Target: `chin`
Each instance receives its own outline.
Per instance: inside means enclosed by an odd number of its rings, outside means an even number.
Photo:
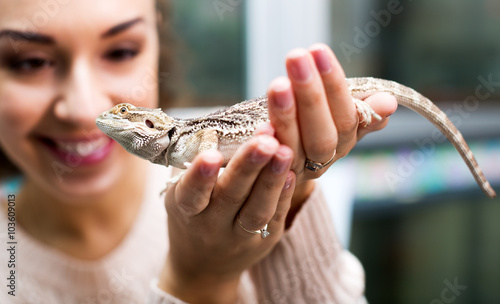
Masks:
[[[89,203],[93,200],[97,200],[101,197],[111,192],[115,189],[118,189],[126,171],[124,171],[116,164],[105,170],[97,170],[93,172],[89,172],[85,170],[87,172],[82,172],[78,168],[74,171],[66,174],[61,178],[57,177],[52,179],[50,187],[55,196],[68,203],[74,202],[79,203]]]
[[[131,176],[136,158],[128,153],[117,144],[113,144],[107,155],[98,161],[92,162],[77,162],[73,163],[67,162],[62,162],[52,157],[46,158],[41,162],[38,170],[28,169],[27,175],[45,192],[56,199],[69,204],[88,204],[97,201],[115,191],[119,191],[123,188],[122,184],[126,178]]]

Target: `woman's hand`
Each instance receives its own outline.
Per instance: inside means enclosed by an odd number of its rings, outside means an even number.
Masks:
[[[206,151],[197,156],[190,167],[177,184],[169,185],[166,194],[170,248],[166,265],[160,278],[159,287],[173,295],[189,303],[235,303],[240,274],[267,255],[279,240],[284,230],[285,221],[295,184],[295,175],[289,170],[294,155],[291,149],[279,143],[273,135],[274,131],[270,125],[264,125],[257,131],[257,135],[238,150],[220,177],[216,178],[223,158],[218,151]],[[238,215],[242,225],[248,230],[260,230],[267,224],[270,235],[264,238],[257,234],[252,234],[244,230],[238,221]]]
[[[358,115],[345,81],[345,74],[337,59],[329,47],[323,44],[315,44],[309,50],[301,49],[295,49],[288,54],[286,64],[289,78],[281,77],[276,79],[272,82],[268,91],[269,103],[269,114],[271,122],[276,131],[275,135],[281,144],[288,146],[294,151],[295,157],[291,168],[296,173],[297,183],[288,220],[289,224],[295,214],[314,188],[314,184],[312,180],[320,176],[337,160],[348,154],[360,138],[370,132],[382,129],[387,123],[387,117],[397,109],[397,100],[392,96],[385,93],[378,93],[364,100],[384,119],[376,121],[366,128],[359,125]],[[323,164],[333,160],[328,166],[316,172],[306,169],[306,160]]]
[[[328,162],[333,156],[332,162],[346,155],[360,138],[369,132],[383,128],[387,122],[386,117],[395,111],[397,105],[394,98],[386,94],[376,94],[366,100],[383,119],[365,128],[359,126],[357,113],[346,85],[344,72],[330,49],[324,45],[315,45],[309,50],[294,50],[287,57],[288,78],[278,78],[271,85],[269,91],[269,109],[271,124],[265,124],[256,132],[256,136],[237,151],[219,178],[217,174],[222,161],[221,153],[214,151],[206,151],[197,156],[181,180],[167,189],[166,206],[168,217],[170,248],[166,265],[160,277],[159,287],[189,303],[233,303],[236,299],[240,274],[266,256],[282,236],[286,224],[290,222],[314,187],[313,180],[325,172],[328,166],[316,172],[305,169],[306,159],[320,163]],[[267,224],[270,234],[266,239],[245,230],[258,231]]]

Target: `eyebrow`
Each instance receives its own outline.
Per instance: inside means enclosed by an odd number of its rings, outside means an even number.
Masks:
[[[14,40],[18,41],[22,41],[35,43],[46,44],[55,44],[55,40],[50,36],[33,32],[26,32],[14,30],[7,30],[9,29],[0,31],[0,39],[4,37],[8,37]],[[100,38],[107,38],[118,34],[126,30],[132,26],[140,22],[143,22],[143,18],[139,17],[128,21],[123,22],[111,28],[102,34]]]
[[[55,41],[52,37],[45,35],[33,32],[25,32],[13,30],[4,30],[0,31],[0,38],[4,37],[8,37],[14,40],[18,41],[22,41],[38,43],[45,44],[53,44],[56,42]]]
[[[105,32],[101,35],[101,38],[107,38],[118,34],[126,30],[136,24],[140,22],[143,22],[143,18],[139,17],[133,19],[132,20],[126,21],[115,26]]]

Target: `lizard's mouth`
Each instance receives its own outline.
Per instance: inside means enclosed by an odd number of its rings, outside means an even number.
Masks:
[[[135,128],[126,121],[119,119],[111,119],[107,118],[105,119],[101,119],[99,118],[106,117],[108,116],[102,116],[107,113],[102,113],[96,120],[96,125],[101,131],[109,136],[110,133],[129,130]]]

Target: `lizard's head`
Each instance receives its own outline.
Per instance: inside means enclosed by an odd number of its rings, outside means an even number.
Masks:
[[[170,139],[175,131],[175,120],[167,115],[160,109],[153,109],[137,107],[127,103],[122,103],[115,106],[111,109],[100,114],[96,120],[96,124],[99,129],[107,135],[116,141],[130,153],[155,163],[167,165],[164,155],[170,143]]]

